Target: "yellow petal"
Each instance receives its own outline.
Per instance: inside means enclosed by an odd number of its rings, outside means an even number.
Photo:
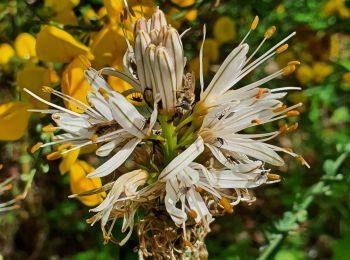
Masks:
[[[103,3],[106,8],[108,15],[110,19],[113,23],[117,21],[119,21],[120,13],[123,13],[124,3],[123,5],[123,0],[103,0]]]
[[[79,55],[86,55],[90,59],[94,58],[93,57],[89,50],[89,48],[84,45],[76,40],[73,36],[66,32],[60,29],[53,26],[43,26],[37,37],[36,50],[38,58],[44,61],[51,62],[66,63],[71,61],[75,57]]]
[[[194,21],[197,17],[198,11],[196,9],[192,9],[188,11],[187,12],[185,16],[185,18],[189,21]]]
[[[33,107],[40,109],[47,109],[48,106],[34,98],[30,95],[23,91],[25,87],[46,100],[50,100],[50,94],[42,91],[42,86],[49,86],[51,83],[51,73],[49,69],[41,67],[27,67],[17,73],[16,81],[22,92],[22,97],[33,105]]]
[[[80,58],[82,57],[77,57],[67,66],[63,72],[62,77],[61,88],[62,92],[71,96],[81,101],[86,104],[88,104],[86,97],[87,97],[87,92],[91,90],[91,86],[86,80],[84,76],[84,71],[89,64],[87,64]],[[70,103],[65,102],[65,106],[71,110],[77,112],[83,112],[75,106]]]
[[[45,0],[44,6],[52,9],[57,12],[59,12],[65,9],[70,8],[70,9],[78,5],[80,1],[81,0]]]
[[[91,50],[95,58],[93,61],[93,68],[99,69],[106,66],[111,66],[118,57],[121,58],[124,54],[127,48],[127,46],[121,29],[118,25],[108,24],[101,29],[92,39]]]
[[[226,43],[234,40],[236,36],[236,30],[235,25],[233,21],[230,17],[226,16],[222,16],[224,17],[221,17],[215,22],[213,30],[214,37],[221,43]]]
[[[311,82],[314,78],[314,75],[313,70],[310,66],[306,65],[302,65],[297,69],[296,74],[296,76],[300,83],[305,86],[306,85]]]
[[[74,12],[71,8],[66,8],[68,9],[63,9],[63,10],[56,13],[56,14],[52,19],[53,21],[66,25],[74,25],[72,26],[78,25],[78,21],[76,16]]]
[[[73,165],[76,161],[79,155],[80,149],[77,149],[63,155],[63,158],[60,164],[59,165],[59,170],[61,174],[62,175],[69,171]]]
[[[95,9],[89,8],[88,8],[84,10],[83,14],[83,18],[85,23],[90,24],[91,22],[91,20],[97,20],[98,18],[98,16],[94,10]]]
[[[100,178],[86,178],[86,175],[94,170],[94,168],[84,161],[78,160],[72,166],[70,170],[70,184],[71,190],[73,194],[78,194],[84,192],[101,187],[102,183]],[[102,202],[105,195],[105,193],[103,192],[98,194],[87,196],[77,197],[81,202],[87,206],[94,206]]]
[[[20,33],[16,38],[14,44],[17,56],[22,59],[28,60],[36,56],[35,46],[36,40],[31,34],[27,33]]]
[[[314,80],[318,83],[320,83],[324,81],[333,71],[333,67],[330,65],[326,63],[322,62],[316,62],[313,66]]]
[[[171,0],[171,2],[181,7],[186,7],[194,4],[195,2],[195,0]]]
[[[27,110],[29,108],[27,104],[22,102],[17,102],[12,102],[6,103],[0,105],[0,140],[5,141],[12,141],[16,140],[20,138],[25,134],[27,127],[30,114]]]
[[[5,44],[0,44],[0,65],[4,65],[8,63],[13,56],[14,58],[15,52],[11,45],[4,43]]]

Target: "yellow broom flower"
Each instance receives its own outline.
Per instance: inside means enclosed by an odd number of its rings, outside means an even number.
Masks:
[[[226,43],[230,42],[234,40],[236,36],[236,30],[235,25],[233,21],[230,17],[226,16],[221,16],[214,24],[213,33],[216,40],[220,43]]]
[[[30,107],[26,103],[13,101],[6,103],[0,105],[0,140],[5,141],[12,141],[16,140],[20,138],[24,135],[27,128],[30,113],[26,110]]]
[[[22,33],[17,36],[15,40],[14,45],[16,51],[16,55],[21,59],[28,60],[37,58],[36,57],[36,52],[35,48],[36,40],[31,34],[27,33]]]
[[[77,55],[86,55],[89,59],[93,59],[93,55],[90,53],[90,49],[83,44],[76,40],[73,36],[66,32],[56,27],[47,25],[43,27],[37,36],[36,50],[38,58],[44,61],[49,62],[67,63],[74,59]]]
[[[11,45],[4,43],[2,44],[0,44],[0,66],[8,64],[11,59],[11,58],[15,56],[15,52]]]

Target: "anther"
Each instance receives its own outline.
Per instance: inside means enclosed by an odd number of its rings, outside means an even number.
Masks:
[[[3,169],[3,164],[0,164],[0,170]]]
[[[250,122],[253,124],[257,124],[258,125],[262,123],[262,121],[261,120],[257,118],[258,119],[254,119]]]
[[[296,123],[292,125],[292,126],[288,128],[288,131],[293,131],[297,129],[299,125],[298,125],[297,121]]]
[[[53,93],[54,91],[51,87],[45,86],[43,86],[42,89],[43,92],[48,93]]]
[[[257,28],[259,21],[259,17],[257,16],[255,16],[250,28],[250,30],[255,30]]]
[[[60,153],[56,151],[57,152],[53,152],[47,155],[46,158],[48,160],[56,160],[60,158],[61,158],[61,154]]]
[[[259,88],[258,92],[256,96],[257,100],[258,99],[262,97],[264,93],[264,89],[263,88]]]
[[[289,66],[290,65],[298,65],[302,64],[298,61],[290,61],[286,64]]]
[[[292,111],[288,111],[287,114],[288,117],[292,117],[299,116],[300,112],[296,110],[290,110]]]
[[[271,181],[281,180],[281,176],[277,174],[269,173],[267,175],[267,179]]]
[[[277,55],[278,54],[279,54],[287,50],[289,46],[288,44],[285,44],[281,46],[276,50]],[[288,64],[288,66],[291,65],[293,64]]]
[[[275,26],[271,26],[265,33],[264,36],[267,40],[268,39],[275,33],[276,29],[276,28]]]
[[[61,144],[63,145],[58,146],[57,151],[61,152],[62,151],[71,147],[72,145],[69,143],[64,143],[66,144]]]
[[[188,216],[192,218],[193,219],[195,219],[197,216],[197,212],[191,209],[189,210],[188,211]]]
[[[276,109],[272,110],[272,112],[277,113],[282,111],[286,109],[286,107],[288,106],[284,105],[283,106],[275,108]]]
[[[192,245],[190,241],[188,240],[183,241],[185,242],[185,246],[188,247],[192,247]]]
[[[282,134],[287,132],[288,130],[288,126],[289,125],[285,124],[283,125],[279,128],[279,132]]]
[[[283,70],[283,75],[285,76],[289,75],[294,72],[296,68],[295,65],[287,65]]]
[[[195,191],[199,193],[203,192],[203,189],[201,187],[197,186],[195,187]]]
[[[93,143],[96,143],[97,139],[98,136],[95,134],[90,137],[92,138],[90,138]]]
[[[227,213],[232,214],[233,212],[233,208],[232,206],[226,198],[222,197],[220,200],[220,204],[224,207],[224,209]]]
[[[43,127],[42,130],[44,132],[55,132],[57,128],[50,124],[48,125]]]
[[[30,151],[33,155],[38,149],[39,151],[40,147],[44,144],[41,142],[39,142],[37,143],[31,147]]]
[[[305,160],[301,155],[297,155],[295,158],[299,161],[301,165],[306,165],[306,161]]]

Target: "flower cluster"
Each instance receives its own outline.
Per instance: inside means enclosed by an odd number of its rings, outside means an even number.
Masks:
[[[256,199],[248,191],[261,185],[280,181],[280,175],[271,172],[267,165],[282,166],[285,162],[278,153],[283,152],[295,157],[303,164],[307,164],[302,157],[288,148],[282,148],[268,143],[271,139],[296,129],[298,124],[284,124],[277,130],[269,133],[247,134],[244,130],[251,127],[268,123],[284,118],[298,116],[299,103],[288,107],[279,100],[292,90],[300,90],[295,87],[284,87],[273,89],[261,87],[271,80],[292,73],[300,62],[292,60],[282,69],[257,81],[241,87],[234,87],[245,77],[261,64],[288,48],[287,42],[295,33],[288,36],[259,57],[254,59],[261,46],[270,38],[276,29],[273,25],[266,32],[260,45],[248,56],[249,46],[245,42],[250,33],[258,26],[258,16],[254,19],[250,29],[243,41],[229,54],[209,84],[205,88],[203,77],[203,43],[200,51],[200,93],[196,98],[194,73],[186,71],[186,61],[181,38],[187,31],[181,34],[167,22],[164,14],[158,7],[148,20],[143,14],[140,19],[134,19],[132,9],[127,6],[121,20],[125,24],[132,19],[133,43],[124,34],[127,47],[123,60],[123,71],[108,67],[97,70],[90,67],[85,72],[85,78],[92,88],[87,94],[85,103],[74,97],[48,87],[42,88],[45,92],[59,97],[76,109],[74,111],[49,102],[26,88],[27,93],[52,107],[39,112],[50,114],[57,125],[51,129],[58,132],[51,143],[39,144],[36,148],[59,144],[62,149],[49,155],[52,159],[93,144],[97,145],[96,156],[109,158],[95,170],[91,170],[87,177],[109,177],[109,182],[98,188],[71,197],[79,197],[107,192],[107,196],[99,205],[90,210],[96,214],[87,221],[93,224],[100,221],[105,241],[111,240],[122,245],[129,239],[135,224],[134,216],[138,210],[144,212],[138,225],[140,242],[139,256],[182,255],[189,250],[196,254],[204,248],[202,241],[216,215],[233,212],[234,206],[243,201],[252,202]],[[120,93],[113,90],[104,77],[116,77],[128,83],[132,88]],[[122,232],[129,232],[120,242],[112,236],[112,229],[118,219],[122,219]],[[79,61],[89,67],[89,60],[79,55]],[[129,94],[133,96],[132,100],[128,99]],[[203,32],[205,40],[205,26]]]

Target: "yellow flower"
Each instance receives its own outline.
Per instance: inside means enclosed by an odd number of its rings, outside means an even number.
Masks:
[[[62,156],[62,160],[60,164],[59,165],[59,170],[61,174],[62,175],[69,171],[74,163],[77,161],[80,151],[80,149],[77,149],[72,151],[68,153],[67,153]]]
[[[343,74],[342,78],[342,82],[346,84],[350,84],[350,72],[346,72],[348,73]]]
[[[300,65],[296,72],[296,76],[299,81],[302,85],[306,85],[312,81],[314,77],[314,73],[312,68],[310,66],[306,65]]]
[[[216,39],[207,38],[204,43],[203,54],[203,56],[208,58],[210,62],[212,62],[214,63],[218,61],[219,57],[219,44],[216,40]],[[200,42],[198,47],[200,48],[201,42]]]
[[[28,60],[32,59],[36,57],[36,53],[35,48],[36,40],[31,34],[27,33],[22,33],[18,35],[15,40],[14,45],[16,52],[17,56],[21,59]]]
[[[5,141],[12,141],[16,140],[20,138],[25,134],[27,127],[30,114],[27,110],[29,108],[27,103],[13,101],[0,105],[0,140]]]
[[[192,72],[192,71],[196,73],[195,74],[196,79],[199,79],[200,71],[199,61],[199,57],[195,57],[197,58],[193,58],[189,63],[189,71]],[[207,57],[203,56],[203,73],[205,76],[208,72],[210,63]]]
[[[185,15],[179,18],[175,19],[174,20],[174,16],[175,16],[181,12],[180,10],[174,7],[173,7],[169,9],[169,10],[166,14],[166,18],[169,24],[171,24],[174,28],[178,29],[181,25],[181,24],[187,20],[190,21],[194,21],[197,17],[197,10],[195,9],[188,10]]]
[[[2,44],[0,44],[0,65],[4,65],[8,64],[11,59],[11,58],[15,56],[15,52],[11,45],[4,43]]]
[[[214,23],[213,34],[216,39],[219,43],[226,43],[230,42],[234,40],[236,36],[236,30],[235,25],[233,21],[230,17],[226,16],[222,16],[224,17],[221,17]]]
[[[68,8],[73,8],[79,4],[80,0],[45,0],[44,6],[50,8],[52,8],[54,11],[59,12],[64,10]]]
[[[68,33],[60,29],[53,26],[43,26],[37,37],[36,50],[38,58],[44,61],[51,62],[66,63],[71,61],[75,57],[79,55],[86,55],[89,59],[93,59],[93,56],[90,52],[89,48],[84,45],[78,41],[72,36]]]
[[[48,86],[52,83],[51,79],[51,75],[52,71],[46,68],[42,67],[27,67],[17,73],[16,81],[22,92],[24,99],[29,102],[35,107],[39,109],[47,109],[48,105],[45,104],[39,101],[35,98],[23,91],[24,87],[30,90],[44,99],[49,100],[50,98],[50,94],[42,91],[42,86]]]
[[[324,81],[333,71],[333,67],[329,65],[326,63],[320,62],[316,62],[313,66],[313,70],[314,78],[315,82],[320,83]]]
[[[78,159],[71,167],[69,172],[70,176],[70,184],[72,193],[77,194],[101,187],[102,183],[100,178],[86,178],[87,174],[95,170],[92,166],[85,162]],[[101,192],[101,193],[88,196],[77,197],[81,202],[87,206],[94,206],[102,202],[105,196],[105,192]]]
[[[68,8],[66,9],[65,9],[60,12],[56,13],[57,14],[53,17],[52,18],[53,21],[66,25],[78,25],[78,20],[73,10],[69,8]]]
[[[87,104],[88,104],[86,97],[87,96],[87,92],[91,90],[91,86],[86,80],[84,76],[84,70],[88,68],[90,65],[87,59],[82,56],[78,56],[67,66],[63,72],[62,77],[61,88],[63,93],[67,94]],[[77,112],[82,112],[78,108],[70,103],[65,102],[65,106],[71,110]]]
[[[88,24],[91,23],[91,20],[95,20],[98,19],[98,16],[94,10],[95,9],[89,8],[88,8],[84,10],[83,15],[84,22]]]
[[[346,6],[345,1],[346,0],[330,0],[323,6],[322,11],[325,16],[330,16],[334,14],[338,13],[339,17],[342,18],[349,18],[350,16],[350,9]]]
[[[125,52],[127,47],[121,27],[110,23],[106,25],[93,37],[91,45],[91,51],[95,58],[93,61],[93,67],[97,69],[107,66],[111,66],[116,59],[123,56]]]

